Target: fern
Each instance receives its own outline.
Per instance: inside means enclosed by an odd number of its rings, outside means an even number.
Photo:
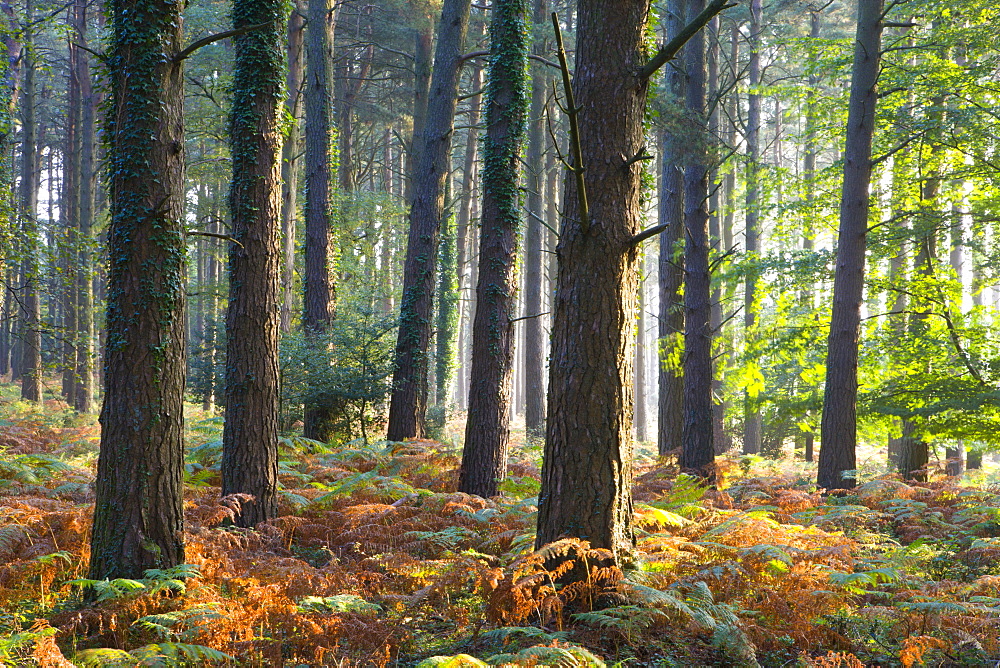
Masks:
[[[100,602],[125,598],[140,592],[146,592],[146,585],[142,581],[120,578],[108,580],[81,579],[68,580],[65,584],[91,590],[96,594],[96,601]]]
[[[568,632],[563,631],[549,632],[536,627],[528,627],[504,626],[483,633],[481,637],[486,640],[494,640],[506,643],[512,639],[520,636],[521,637],[549,642],[566,639]]]
[[[416,664],[415,668],[488,668],[489,664],[467,654],[460,654],[453,656],[436,656],[428,658]]]
[[[377,604],[369,602],[359,596],[348,594],[341,594],[327,597],[309,596],[305,597],[299,601],[298,611],[308,613],[338,613],[347,612],[376,613],[382,611],[382,607]]]
[[[191,640],[201,633],[208,624],[224,617],[217,609],[217,604],[211,604],[145,616],[136,620],[133,624],[151,631],[164,640]]]
[[[489,657],[486,662],[493,665],[536,666],[552,666],[562,668],[606,668],[605,662],[583,647],[568,645],[563,646],[537,646],[526,648],[514,654],[500,654]]]
[[[169,668],[190,665],[205,665],[235,661],[234,657],[204,645],[165,642],[147,645],[128,652],[119,649],[105,648],[83,650],[73,656],[73,662],[84,668],[111,666],[147,666],[155,668]]]

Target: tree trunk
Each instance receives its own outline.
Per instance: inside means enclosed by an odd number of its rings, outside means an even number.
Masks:
[[[689,129],[693,138],[690,160],[684,175],[685,199],[685,260],[686,278],[684,290],[685,319],[684,381],[681,468],[714,481],[714,438],[712,384],[711,276],[709,263],[710,241],[708,233],[709,214],[708,209],[709,185],[707,116],[706,111],[706,42],[704,32],[700,31],[686,45],[687,110],[695,126]],[[688,20],[694,19],[704,8],[705,0],[687,0]]]
[[[414,71],[413,125],[407,158],[404,197],[407,205],[412,206],[416,179],[416,170],[420,166],[421,154],[424,144],[424,133],[426,124],[431,81],[431,60],[433,47],[434,29],[432,19],[427,16],[418,18],[421,24],[415,32]]]
[[[490,29],[491,54],[486,95],[486,132],[483,151],[484,172],[479,274],[477,288],[477,306],[472,333],[471,377],[468,416],[459,485],[460,491],[486,497],[496,496],[506,471],[509,434],[514,326],[516,307],[516,263],[518,247],[520,157],[528,108],[528,76],[526,67],[529,44],[527,25],[529,0],[496,0],[493,6]]]
[[[282,292],[283,296],[280,320],[281,332],[291,332],[291,322],[296,293],[294,280],[296,240],[296,216],[298,192],[300,126],[302,115],[303,84],[304,74],[303,51],[304,18],[306,9],[305,0],[297,0],[288,20],[287,36],[288,52],[287,93],[286,110],[292,119],[282,149],[282,209],[281,213],[283,250]]]
[[[21,313],[22,321],[21,375],[22,379],[21,398],[30,401],[38,402],[42,401],[41,324],[41,305],[40,298],[41,278],[38,258],[39,234],[37,219],[38,175],[35,167],[36,159],[35,88],[34,17],[32,0],[28,0],[25,9],[28,27],[24,30],[25,60],[21,102],[22,116],[21,178],[20,187],[20,212],[23,250],[22,273],[23,292]]]
[[[82,413],[92,412],[94,367],[93,320],[93,229],[96,176],[95,171],[95,118],[98,107],[98,97],[92,85],[89,53],[80,47],[77,51],[77,77],[80,83],[80,97],[81,109],[79,129],[80,141],[80,167],[78,175],[79,201],[77,267],[77,323],[74,402],[76,410]],[[85,0],[77,0],[75,6],[77,39],[82,45],[87,46],[87,4]]]
[[[476,159],[479,134],[480,111],[482,95],[477,92],[469,100],[468,126],[465,150],[462,187],[457,223],[457,256],[460,294],[459,341],[458,404],[463,409],[467,407],[468,397],[468,361],[466,331],[472,328],[465,326],[472,321],[471,298],[466,296],[476,290],[470,279],[471,258],[475,253],[471,242],[474,237],[474,230],[470,229],[475,180],[478,172]],[[474,91],[481,91],[483,84],[483,67],[477,60],[473,70],[470,85]]]
[[[567,174],[564,185],[563,213],[558,248],[558,285],[555,299],[545,444],[536,543],[538,547],[568,535],[588,540],[592,547],[609,549],[617,562],[631,553],[633,544],[631,487],[632,481],[632,336],[636,291],[636,248],[631,239],[641,228],[641,167],[623,162],[622,156],[634,156],[642,149],[647,83],[635,75],[644,62],[645,24],[648,12],[647,0],[629,0],[612,4],[602,0],[578,0],[576,71],[573,86],[578,113],[581,162],[574,167],[583,170],[589,214],[585,221],[581,214],[581,197],[574,174]],[[606,113],[608,102],[614,101],[615,114]]]
[[[805,185],[805,212],[803,222],[802,249],[807,253],[812,253],[814,246],[814,235],[813,222],[817,212],[814,204],[816,171],[816,161],[818,150],[817,123],[817,103],[820,81],[818,73],[810,72],[806,102],[805,125],[805,139],[803,163],[803,178]],[[812,462],[814,458],[814,427],[810,426],[808,431],[804,434],[804,458],[806,462]],[[821,36],[820,12],[815,10],[810,12],[810,39],[817,42]],[[815,299],[811,284],[801,291],[801,301],[807,313],[813,310]],[[805,416],[807,422],[811,425],[811,411],[807,410]],[[813,391],[814,400],[817,394]]]
[[[748,262],[744,298],[744,321],[746,347],[752,351],[756,339],[755,320],[756,283],[758,272],[754,267],[759,258],[759,185],[758,178],[760,154],[761,96],[758,90],[761,82],[760,65],[761,33],[761,0],[750,0],[750,12],[749,43],[750,51],[749,64],[747,132],[746,215],[745,248]],[[761,415],[755,398],[745,391],[744,396],[744,421],[743,454],[755,454],[760,452],[761,440]]]
[[[141,578],[145,569],[171,567],[184,562],[182,485],[183,475],[183,442],[185,254],[183,107],[183,61],[174,59],[181,48],[182,4],[161,0],[112,0],[108,70],[110,90],[108,153],[111,194],[105,386],[89,578]]]
[[[660,236],[659,253],[659,316],[658,329],[659,349],[668,354],[659,360],[658,387],[658,451],[661,456],[681,449],[683,425],[683,353],[676,355],[677,349],[683,347],[684,318],[683,300],[681,293],[684,283],[684,189],[682,161],[682,141],[673,133],[663,129],[660,136],[660,182],[658,224],[667,226]],[[683,73],[679,67],[667,67],[665,86],[676,106],[681,106],[683,98]],[[667,36],[673,38],[683,28],[684,0],[672,0],[666,18]]]
[[[428,352],[431,335],[432,302],[441,219],[443,212],[444,183],[450,168],[450,156],[462,54],[470,11],[470,0],[445,0],[440,21],[424,138],[415,179],[403,280],[403,293],[395,358],[396,362],[388,419],[387,440],[397,441],[424,436],[427,393]]]
[[[543,226],[544,142],[545,109],[548,75],[543,66],[537,63],[531,63],[531,95],[526,169],[527,183],[527,219],[525,237],[524,301],[525,305],[524,338],[525,428],[529,434],[540,435],[544,426],[544,364],[545,340],[543,328],[542,309]],[[533,0],[532,18],[536,35],[547,20],[547,0]],[[536,38],[532,52],[543,58],[547,52],[545,38]]]
[[[330,162],[331,140],[330,97],[330,51],[329,0],[309,0],[306,34],[305,141],[306,196],[304,216],[306,228],[303,327],[305,335],[317,346],[332,322],[335,297],[335,278],[332,274],[330,245],[331,227],[331,183]],[[305,410],[303,434],[308,438],[324,441],[329,435],[333,410],[323,393],[313,389],[314,400],[308,403]]]
[[[645,267],[646,263],[644,256],[640,261],[640,271],[638,281],[637,300],[636,333],[634,381],[634,394],[635,436],[637,441],[644,442],[648,440],[647,408],[646,387],[646,314],[645,288],[644,284],[646,273]]]
[[[860,309],[863,294],[866,240],[868,223],[872,141],[875,121],[876,89],[880,66],[882,0],[860,0],[846,135],[846,147],[832,313],[828,344],[826,382],[821,429],[821,445],[817,481],[818,487],[830,489],[853,488],[856,484],[857,423],[856,419],[858,346],[860,329]]]
[[[67,87],[66,125],[63,148],[63,175],[60,208],[63,228],[58,235],[59,256],[61,267],[60,277],[56,280],[61,303],[62,350],[61,355],[62,395],[70,406],[75,404],[76,377],[76,350],[78,295],[77,291],[78,273],[77,263],[80,202],[79,176],[81,167],[80,123],[81,119],[81,84],[79,64],[79,54],[81,50],[74,43],[69,50],[69,64],[70,74]],[[69,20],[72,28],[74,20],[71,12]]]
[[[227,314],[226,400],[222,461],[222,495],[245,493],[254,497],[239,504],[234,523],[248,528],[277,516],[278,458],[278,391],[279,289],[280,133],[278,127],[283,79],[282,24],[284,4],[281,0],[233,0],[234,29],[252,25],[267,25],[234,38],[233,98],[229,124],[229,134],[233,173],[229,196],[233,241],[229,247],[229,298]]]

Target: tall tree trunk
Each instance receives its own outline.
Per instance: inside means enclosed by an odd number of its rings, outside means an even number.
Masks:
[[[635,76],[643,62],[647,0],[629,0],[613,4],[600,0],[579,0],[575,73],[573,91],[578,111],[580,160],[573,169],[582,169],[586,192],[579,192],[576,174],[567,174],[564,185],[563,213],[558,248],[558,282],[553,319],[546,433],[536,543],[538,547],[568,535],[587,539],[593,547],[609,549],[617,561],[626,557],[633,547],[631,486],[632,480],[632,332],[636,290],[636,249],[631,239],[641,228],[641,167],[624,163],[621,156],[635,156],[643,147],[646,81]],[[604,114],[608,101],[614,101],[616,114]],[[585,194],[589,216],[583,216],[582,198]]]
[[[80,83],[80,98],[81,108],[79,129],[80,139],[80,167],[78,175],[79,201],[77,267],[77,323],[74,402],[76,410],[82,413],[92,412],[94,371],[93,270],[93,228],[96,178],[95,169],[95,118],[98,107],[98,97],[92,85],[89,54],[83,47],[77,50],[77,77]],[[83,46],[87,46],[87,4],[85,0],[76,0],[75,7],[77,39]]]
[[[331,234],[331,184],[330,161],[331,142],[330,109],[330,51],[329,0],[309,0],[306,33],[305,140],[306,198],[304,215],[306,228],[303,329],[307,337],[317,346],[332,322],[335,297],[335,278],[331,266],[330,238]],[[333,411],[326,396],[314,388],[312,401],[307,403],[304,419],[304,437],[323,441],[328,437]]]
[[[700,31],[686,45],[687,110],[696,126],[690,129],[695,143],[684,176],[685,200],[685,260],[686,278],[684,290],[685,318],[685,337],[683,411],[681,468],[714,481],[714,439],[712,381],[711,275],[709,261],[710,241],[708,233],[709,213],[708,209],[709,183],[706,89],[706,45],[704,32]],[[687,0],[688,21],[704,10],[705,0]]]
[[[817,103],[820,81],[818,73],[810,71],[806,102],[805,125],[805,141],[803,163],[803,178],[805,185],[805,213],[803,223],[802,248],[807,254],[814,250],[814,233],[813,222],[817,212],[814,205],[816,170],[816,160],[818,151],[817,122]],[[820,10],[812,10],[810,14],[810,38],[816,45],[821,35]],[[812,462],[814,458],[814,430],[811,426],[804,436],[804,458],[806,462]],[[801,300],[807,312],[813,309],[815,300],[812,286],[810,284],[802,290]],[[806,417],[811,416],[807,410]]]
[[[291,121],[282,149],[282,209],[281,213],[283,250],[282,291],[283,296],[280,319],[281,332],[291,332],[291,322],[295,299],[295,288],[294,284],[299,160],[300,128],[303,106],[303,85],[304,73],[303,50],[304,18],[306,10],[306,0],[297,0],[288,20],[287,37],[288,50],[287,93],[286,109]]]
[[[755,322],[756,310],[756,284],[758,273],[754,266],[758,260],[759,246],[759,179],[761,108],[761,96],[759,92],[761,81],[760,56],[761,44],[761,0],[750,0],[749,59],[749,82],[747,126],[746,217],[745,248],[748,261],[744,298],[744,321],[746,346],[751,349],[756,338]],[[745,391],[744,396],[744,421],[743,454],[755,454],[761,451],[761,415],[755,398]]]
[[[387,439],[395,441],[424,436],[427,393],[428,352],[431,335],[432,300],[441,220],[443,209],[444,183],[450,168],[450,156],[462,54],[470,11],[470,0],[445,0],[440,20],[423,146],[415,179],[403,279],[403,293],[395,358],[396,362],[388,419]]]
[[[528,434],[539,435],[544,425],[544,337],[542,313],[543,222],[544,146],[545,109],[548,77],[541,64],[532,63],[531,78],[531,95],[526,169],[527,183],[527,218],[525,238],[524,300],[525,304],[524,339],[525,427]],[[533,0],[532,18],[536,35],[547,20],[547,0]],[[533,46],[533,53],[541,57],[546,54],[546,39],[537,37]]]
[[[483,85],[483,67],[478,60],[473,69],[470,86],[476,92],[469,100],[468,126],[465,150],[462,185],[457,222],[457,256],[460,294],[459,339],[458,404],[463,409],[467,407],[468,387],[468,361],[466,331],[471,329],[472,311],[471,306],[471,293],[475,290],[475,286],[471,281],[471,257],[476,253],[471,242],[474,236],[474,230],[470,229],[475,181],[478,173],[477,152],[481,101],[482,97],[480,92]]]
[[[658,337],[660,350],[668,354],[659,360],[658,387],[658,451],[660,455],[680,450],[682,444],[683,416],[683,353],[675,355],[676,348],[683,346],[684,316],[682,290],[684,283],[684,179],[682,163],[682,141],[672,131],[664,130],[660,132],[660,177],[658,223],[667,226],[660,236],[658,277],[659,299]],[[665,86],[677,108],[684,103],[683,70],[677,66],[669,66],[665,72]],[[683,27],[684,0],[671,0],[665,20],[668,38],[676,36]]]
[[[23,251],[22,271],[23,293],[22,302],[21,399],[38,402],[42,401],[41,322],[41,304],[40,297],[41,279],[38,256],[39,234],[37,219],[38,175],[35,167],[37,146],[35,115],[34,4],[32,0],[28,0],[25,9],[27,19],[23,37],[26,56],[24,68],[21,102],[22,139],[21,158],[20,210]]]
[[[185,256],[183,105],[183,61],[175,58],[181,49],[182,4],[161,0],[112,0],[108,68],[110,87],[108,155],[111,193],[105,387],[89,573],[91,578],[140,578],[146,569],[171,567],[184,562],[183,523],[183,444]]]
[[[858,18],[845,145],[845,157],[833,302],[826,367],[826,380],[817,485],[829,489],[853,488],[856,484],[857,423],[856,419],[858,346],[860,330],[860,309],[863,295],[866,240],[868,225],[872,141],[875,121],[876,89],[880,66],[882,0],[859,0]]]
[[[267,26],[235,37],[232,110],[228,124],[233,173],[229,196],[233,241],[229,247],[229,298],[227,314],[226,403],[221,469],[223,495],[242,493],[254,497],[239,504],[235,519],[237,526],[250,527],[277,516],[278,458],[278,405],[279,275],[280,257],[279,236],[281,136],[278,127],[283,79],[282,33],[284,0],[233,0],[233,29],[259,25]]]
[[[448,394],[454,370],[459,298],[455,233],[453,216],[449,214],[443,217],[439,253],[439,266],[437,292],[435,370],[435,403],[442,406],[441,426],[443,429],[447,416]]]
[[[707,103],[711,109],[709,117],[709,136],[713,142],[719,137],[720,129],[721,105],[719,77],[720,43],[719,36],[719,18],[715,17],[708,25],[707,66],[708,73],[707,92]],[[716,453],[720,454],[728,449],[724,428],[726,406],[722,403],[723,387],[723,376],[725,357],[717,350],[713,357],[712,387],[713,425],[713,446]],[[711,249],[718,255],[722,249],[723,240],[721,222],[721,190],[716,185],[718,178],[718,166],[714,161],[709,175],[710,191],[708,204],[709,218],[709,232]],[[715,277],[712,281],[711,300],[711,316],[710,327],[714,343],[717,337],[721,338],[723,319],[722,307],[723,303],[722,281]]]
[[[459,491],[488,497],[497,495],[506,470],[509,436],[516,282],[515,268],[518,248],[520,155],[524,139],[528,99],[527,57],[529,48],[527,27],[529,0],[496,0],[493,6],[490,28],[491,55],[486,96],[486,131],[483,150],[484,172],[479,274],[477,288],[477,304],[472,333],[471,377],[468,416],[459,485]]]
[[[61,356],[62,394],[69,405],[74,405],[76,385],[76,349],[78,297],[77,289],[78,275],[77,264],[80,200],[81,193],[79,179],[81,164],[80,124],[81,118],[81,84],[79,62],[80,48],[71,43],[69,51],[69,64],[70,74],[68,82],[66,124],[63,153],[63,179],[60,206],[63,228],[59,237],[61,276],[57,279],[61,305],[62,319],[61,328],[63,332]],[[72,12],[69,18],[71,29],[75,22]]]

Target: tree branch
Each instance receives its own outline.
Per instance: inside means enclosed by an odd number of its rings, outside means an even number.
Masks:
[[[672,39],[660,49],[656,55],[636,74],[641,81],[649,78],[666,63],[673,58],[682,47],[700,30],[710,22],[712,18],[724,10],[736,6],[736,3],[727,4],[728,0],[713,0],[704,10],[687,25]]]
[[[556,38],[558,57],[567,104],[566,111],[569,118],[569,129],[570,141],[574,165],[571,171],[575,174],[579,204],[580,226],[584,235],[588,234],[590,227],[589,207],[584,176],[585,168],[582,157],[582,151],[578,118],[579,109],[576,107],[569,68],[567,60],[557,14],[553,12],[551,16]]]
[[[245,34],[257,30],[268,27],[271,23],[262,23],[230,30],[214,34],[197,40],[177,53],[172,60],[175,62],[180,62],[187,58],[199,49],[220,40]]]
[[[628,242],[628,246],[635,246],[641,243],[647,239],[661,233],[669,227],[669,223],[664,223],[646,229],[631,237]]]

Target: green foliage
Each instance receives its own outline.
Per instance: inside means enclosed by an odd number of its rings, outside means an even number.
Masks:
[[[298,609],[303,612],[322,613],[333,613],[352,612],[374,614],[384,610],[380,605],[369,602],[357,595],[345,594],[324,597],[314,596],[308,596],[301,599],[298,604]]]
[[[322,398],[332,399],[334,404],[341,407],[336,431],[347,438],[358,437],[367,440],[373,429],[383,418],[385,398],[389,391],[394,346],[395,320],[370,304],[368,298],[361,296],[350,301],[346,300],[339,306],[337,317],[325,335],[305,337],[299,332],[285,335],[281,343],[282,406],[285,411],[294,411],[302,404],[311,404]]]
[[[235,660],[232,656],[203,645],[165,642],[143,646],[129,652],[118,649],[107,648],[89,649],[78,652],[73,657],[74,663],[84,668],[96,668],[110,666],[148,666],[154,668],[170,668],[193,665],[212,665],[231,662]]]

